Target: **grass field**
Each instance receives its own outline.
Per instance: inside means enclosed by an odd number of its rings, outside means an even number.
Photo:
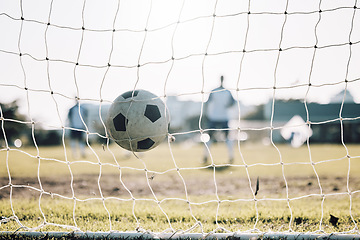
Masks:
[[[40,230],[64,231],[65,229],[52,223],[80,228],[84,231],[133,231],[138,227],[153,231],[162,231],[169,228],[186,230],[196,225],[195,232],[203,231],[208,232],[220,227],[233,231],[242,231],[256,228],[262,231],[285,231],[291,229],[297,231],[315,231],[321,229],[327,232],[342,232],[352,230],[360,221],[360,145],[347,145],[350,160],[346,157],[347,152],[343,145],[311,145],[309,150],[306,145],[297,149],[284,145],[278,147],[244,144],[236,152],[236,158],[233,165],[227,167],[226,147],[220,144],[214,146],[211,150],[216,172],[210,163],[204,166],[201,161],[204,148],[200,145],[171,145],[163,144],[154,150],[138,156],[128,156],[116,145],[110,145],[111,153],[107,148],[100,145],[92,146],[86,159],[73,159],[69,148],[57,147],[40,147],[39,158],[36,148],[25,148],[20,151],[12,149],[8,151],[4,150],[0,152],[0,216],[9,217],[13,215],[13,211],[23,225],[32,228],[41,226],[45,219],[48,224]],[[21,227],[15,221],[11,220],[5,224],[0,224],[0,231],[13,231]],[[252,190],[256,191],[256,178],[259,178],[259,187],[255,202]],[[8,168],[13,186],[10,200]],[[347,188],[353,192],[351,196],[351,217],[350,212],[350,198]],[[330,219],[330,214],[339,219],[336,223]],[[347,179],[349,169],[349,182]]]

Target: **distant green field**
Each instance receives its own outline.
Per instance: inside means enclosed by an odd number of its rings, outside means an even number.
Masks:
[[[65,152],[63,147],[41,147],[39,153],[40,157],[45,158],[40,160],[40,176],[49,176],[60,175],[69,173],[69,169],[66,163],[66,159],[70,162],[72,171],[77,174],[97,174],[99,170],[98,160],[106,164],[113,164],[103,166],[104,173],[118,173],[117,163],[120,167],[142,169],[146,168],[151,171],[162,172],[170,169],[174,169],[175,165],[180,168],[195,168],[203,166],[201,162],[204,149],[201,145],[179,145],[173,144],[170,149],[165,143],[153,150],[142,154],[138,154],[138,159],[131,154],[127,156],[125,151],[114,144],[110,145],[110,149],[114,154],[114,158],[106,146],[96,145],[92,146],[93,150],[87,149],[88,157],[85,159],[73,159],[68,145]],[[316,171],[320,174],[332,176],[343,176],[347,174],[348,168],[348,161],[346,157],[347,153],[343,145],[311,145],[310,152],[306,145],[300,148],[292,148],[287,145],[278,145],[279,151],[272,146],[254,145],[243,144],[239,148],[235,145],[235,160],[234,165],[252,165],[249,169],[254,175],[281,176],[282,172],[280,164],[281,159],[285,164],[294,163],[302,163],[295,165],[285,165],[285,173],[290,176],[306,176],[315,172],[309,163],[312,161],[319,164],[315,165]],[[16,149],[9,151],[9,165],[11,176],[18,177],[32,177],[37,176],[38,166],[37,151],[35,147],[21,149],[24,153]],[[348,152],[351,157],[351,174],[360,175],[360,145],[347,145]],[[218,144],[211,149],[211,153],[215,164],[221,165],[227,163],[227,153],[224,145]],[[0,176],[7,176],[6,161],[7,151],[0,151]],[[260,163],[267,164],[274,164],[277,166],[262,167],[264,166],[253,166]],[[231,170],[234,173],[242,171],[244,167],[238,167]],[[332,161],[324,163],[327,159]]]
[[[63,147],[41,147],[37,159],[37,151],[34,147],[0,152],[0,216],[9,217],[13,215],[13,211],[23,225],[31,228],[39,226],[44,222],[63,225],[77,227],[84,231],[133,231],[139,226],[144,229],[154,231],[162,231],[169,228],[186,230],[196,225],[194,232],[200,232],[201,228],[196,222],[201,222],[203,232],[208,232],[219,227],[232,231],[247,230],[256,228],[262,231],[285,231],[291,229],[297,231],[315,231],[321,229],[327,232],[352,230],[360,221],[360,145],[347,145],[348,153],[343,145],[311,145],[309,150],[306,145],[295,150],[286,145],[279,145],[278,150],[272,146],[265,146],[244,144],[236,148],[236,159],[231,167],[227,166],[226,147],[220,144],[214,146],[211,151],[216,168],[201,163],[203,149],[202,145],[173,145],[169,148],[166,143],[145,154],[127,156],[125,152],[115,145],[110,146],[111,153],[106,146],[96,145],[89,149],[87,159],[73,159],[68,145],[65,152]],[[14,220],[0,226],[0,231],[14,231],[20,227]],[[49,224],[41,228],[42,231],[65,231],[62,227]],[[12,188],[12,198],[10,202],[10,193],[8,169],[13,183],[16,187]],[[259,187],[255,201],[250,185],[255,192],[257,178],[259,178]],[[330,214],[339,218],[336,224],[330,221]],[[350,216],[350,197],[347,191],[348,187],[352,192]],[[72,197],[72,189],[77,200],[75,206]],[[41,195],[41,187],[45,193]],[[101,193],[105,200],[101,201]],[[290,200],[288,206],[287,195]]]

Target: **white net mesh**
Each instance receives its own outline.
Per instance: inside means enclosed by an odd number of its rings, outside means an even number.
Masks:
[[[249,1],[108,1],[45,1],[37,4],[27,1],[2,1],[0,5],[0,56],[2,69],[0,73],[1,129],[0,171],[1,231],[58,229],[105,231],[209,232],[264,231],[359,232],[357,227],[360,214],[359,142],[360,60],[360,21],[357,1],[283,1],[279,2]],[[128,153],[113,144],[106,133],[105,120],[109,104],[121,93],[137,89],[145,89],[155,93],[166,103],[172,117],[168,142],[144,154]],[[229,126],[214,128],[206,124],[206,101],[219,82],[220,74],[225,76],[224,84],[237,102],[232,108]],[[67,112],[76,101],[87,109],[86,117],[79,111],[84,128],[69,126]],[[70,130],[86,134],[85,146],[73,152]],[[219,130],[226,130],[235,145],[233,158],[227,150]],[[212,140],[218,135],[218,144],[210,144],[206,139],[211,130],[215,130]],[[299,121],[288,122],[295,115],[302,116]],[[208,159],[206,163],[201,163],[205,155]],[[300,132],[302,137],[293,137]]]

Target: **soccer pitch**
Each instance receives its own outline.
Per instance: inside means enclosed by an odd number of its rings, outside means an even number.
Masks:
[[[14,212],[23,225],[32,228],[43,224],[45,215],[46,223],[57,223],[44,226],[40,230],[59,231],[65,230],[61,226],[74,226],[84,231],[107,231],[111,230],[132,231],[139,227],[153,231],[162,231],[169,228],[178,229],[188,229],[200,222],[203,224],[195,228],[195,232],[203,231],[208,232],[220,227],[232,231],[253,229],[279,231],[291,229],[297,231],[317,231],[320,227],[327,232],[351,230],[355,226],[349,213],[350,205],[348,190],[353,191],[360,186],[360,149],[358,145],[347,145],[350,157],[350,168],[345,147],[341,145],[311,145],[310,149],[305,145],[297,149],[291,148],[287,145],[269,146],[242,144],[232,166],[227,166],[226,147],[222,144],[215,144],[211,150],[214,164],[205,165],[201,164],[203,146],[199,144],[192,145],[174,144],[168,145],[164,143],[153,150],[137,156],[127,154],[114,144],[109,147],[98,145],[92,146],[86,159],[73,159],[68,147],[65,154],[63,147],[41,147],[38,159],[36,148],[27,148],[22,151],[0,151],[0,216],[10,217]],[[353,219],[359,224],[360,218],[360,192],[352,194],[351,211]],[[19,226],[14,220],[0,226],[1,231],[15,231]],[[10,198],[8,168],[13,186]],[[336,224],[330,221],[330,214],[338,219]],[[255,188],[257,201],[253,202]],[[259,188],[255,186],[259,177]],[[77,200],[74,205],[73,193]],[[46,194],[41,194],[41,187]]]

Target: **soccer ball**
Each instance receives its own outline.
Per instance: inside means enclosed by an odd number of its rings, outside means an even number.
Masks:
[[[167,135],[170,119],[169,113],[165,106],[164,102],[156,95],[146,90],[135,90],[126,92],[117,97],[111,105],[109,109],[108,116],[106,123],[110,137],[120,146],[130,151],[137,152],[143,152],[152,149],[161,143]]]

